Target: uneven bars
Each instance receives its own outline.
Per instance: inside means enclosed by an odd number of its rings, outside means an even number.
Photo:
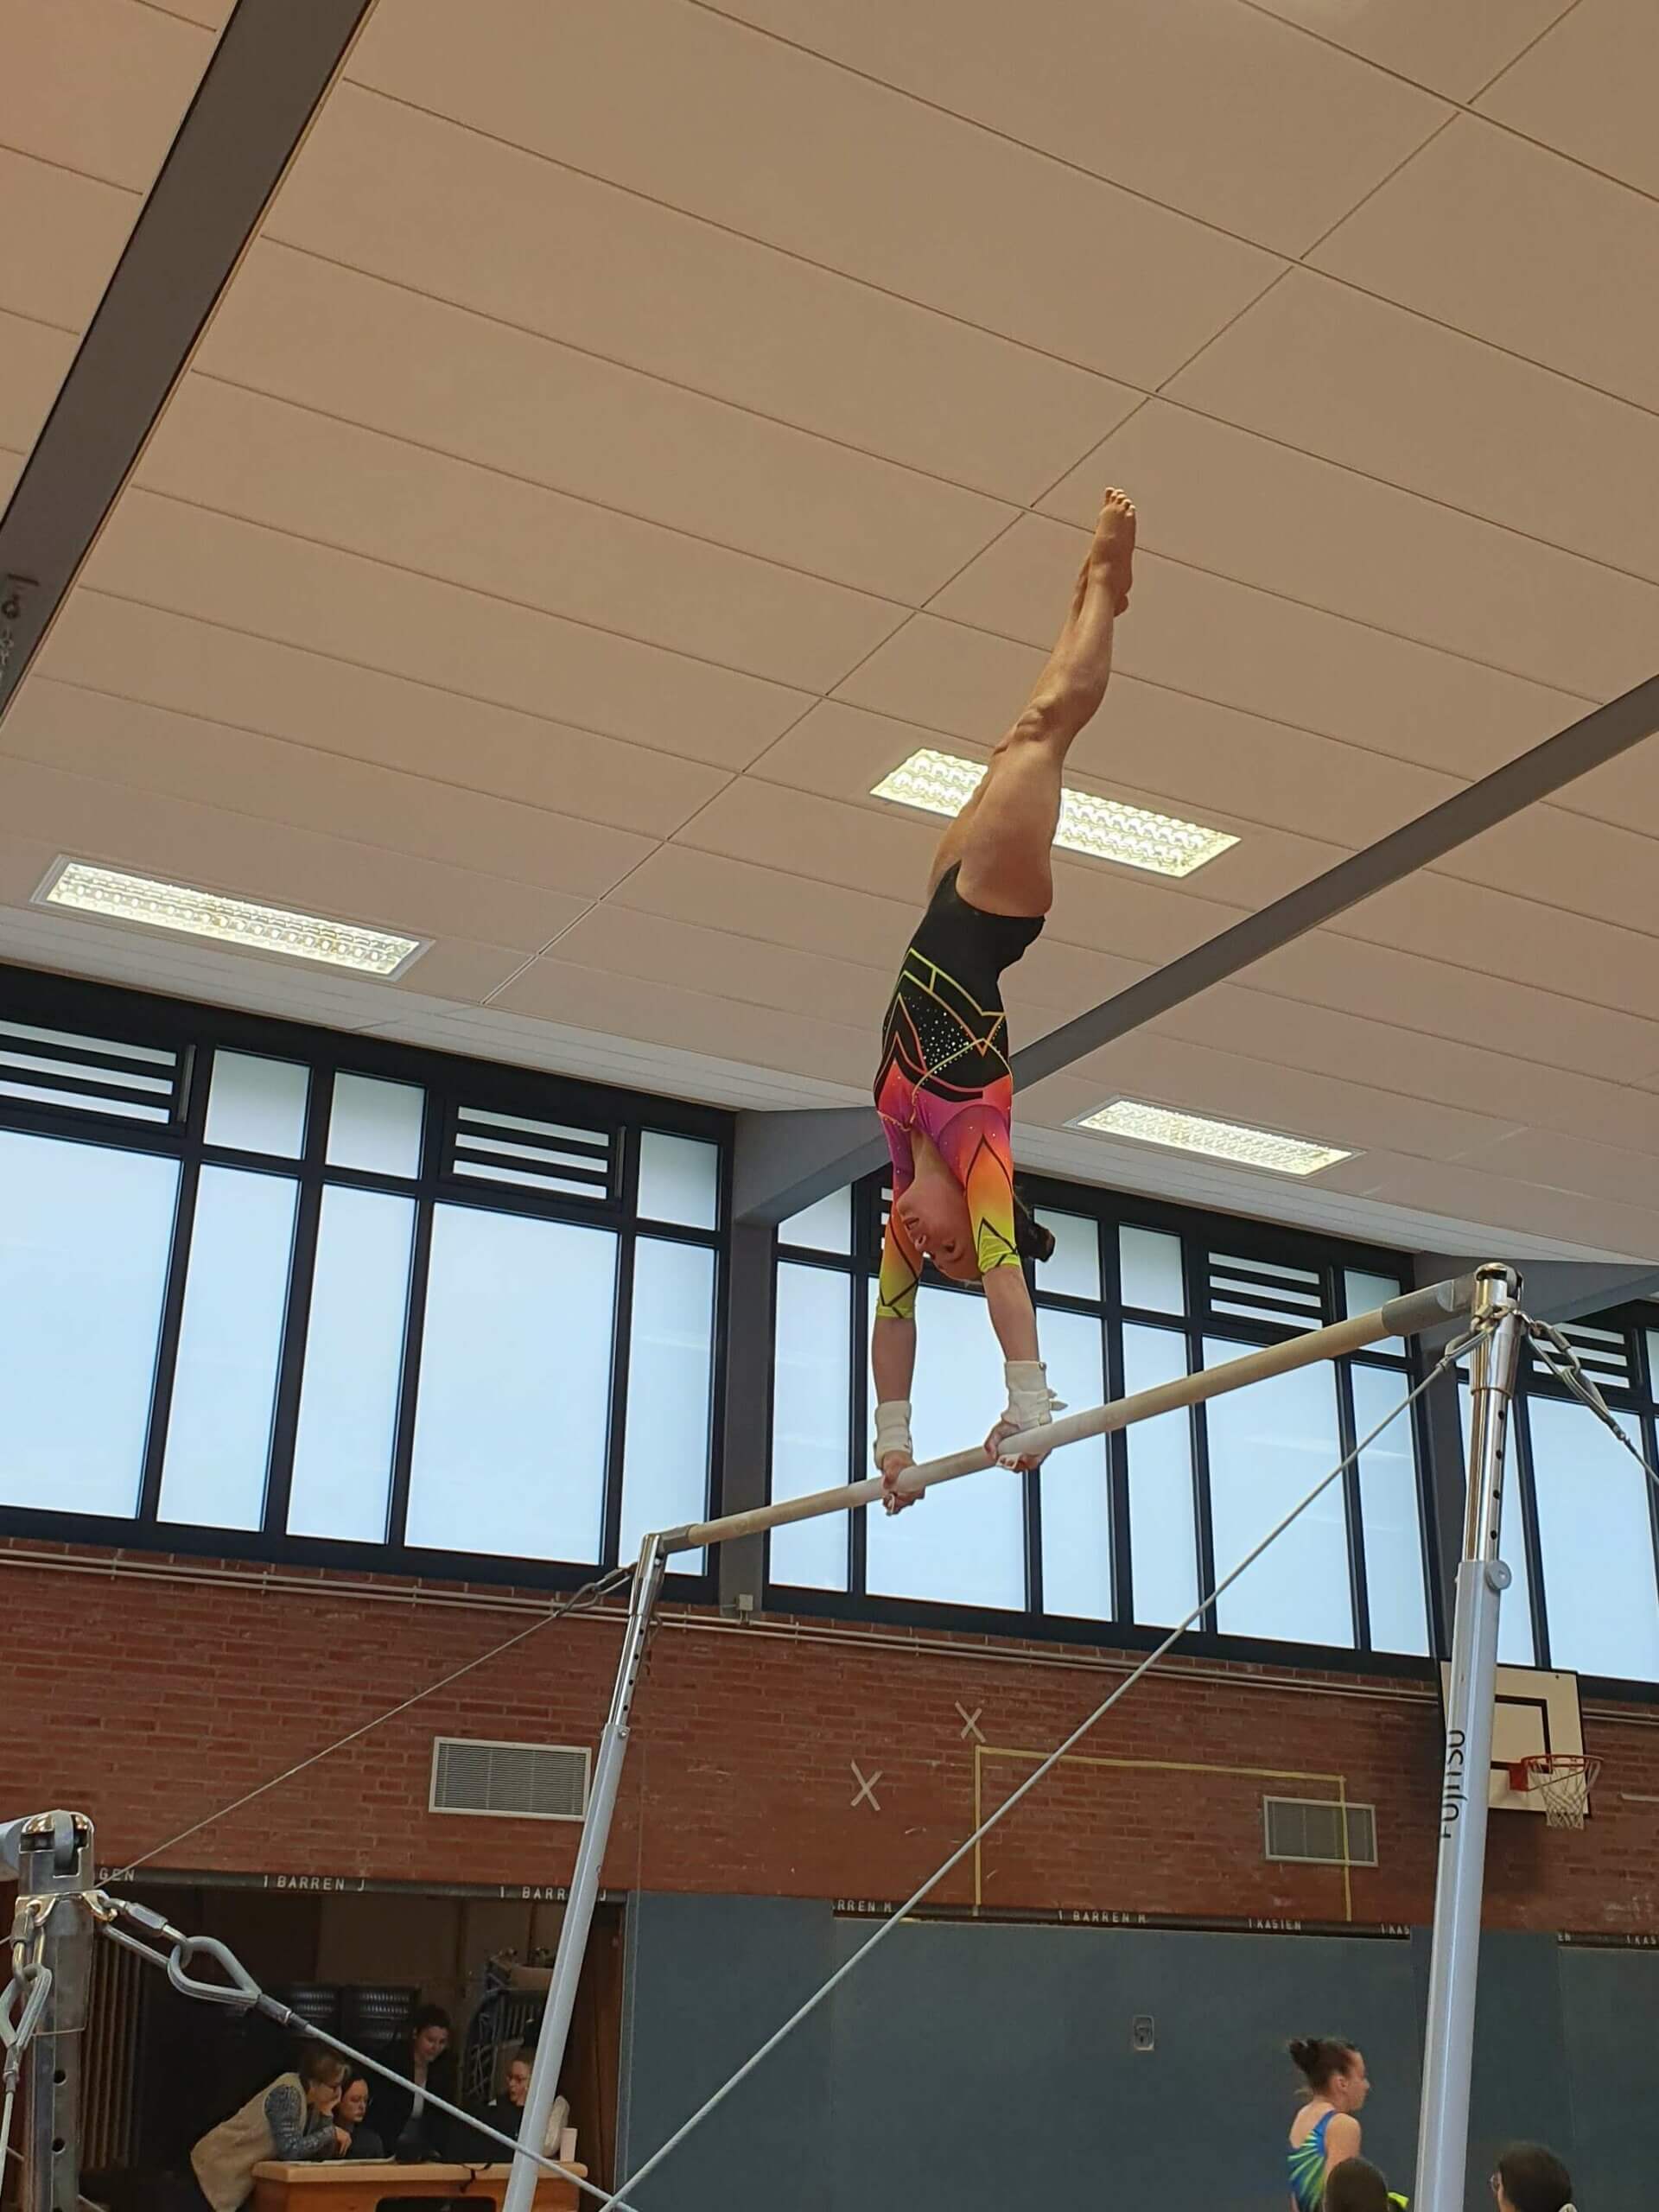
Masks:
[[[1004,1449],[1015,1455],[1025,1450],[1051,1451],[1085,1437],[1111,1433],[1140,1421],[1395,1337],[1407,1337],[1472,1310],[1477,1279],[1468,1274],[1405,1294],[1376,1309],[1109,1403],[1064,1416],[1045,1427],[1009,1437]],[[881,1478],[875,1477],[663,1533],[658,1540],[665,1553],[694,1549],[835,1512],[855,1510],[882,1495]],[[902,1495],[917,1495],[933,1484],[983,1471],[994,1463],[982,1445],[912,1467],[897,1486]]]

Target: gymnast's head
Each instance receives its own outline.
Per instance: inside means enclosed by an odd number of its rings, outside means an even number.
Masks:
[[[1344,2039],[1332,2037],[1294,2038],[1288,2045],[1289,2055],[1314,2096],[1328,2102],[1338,2112],[1357,2113],[1364,2104],[1370,2087],[1363,2054]]]
[[[915,1179],[894,1201],[894,1211],[911,1242],[949,1279],[970,1284],[980,1280],[971,1222],[964,1193],[935,1152],[930,1163],[917,1147]]]

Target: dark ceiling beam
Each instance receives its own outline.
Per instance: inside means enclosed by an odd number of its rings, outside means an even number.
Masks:
[[[216,304],[343,62],[374,0],[238,0],[0,521],[0,717],[3,716],[187,365]]]

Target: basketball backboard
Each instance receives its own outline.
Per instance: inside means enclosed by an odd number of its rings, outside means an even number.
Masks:
[[[1488,1801],[1491,1808],[1542,1815],[1545,1808],[1541,1793],[1511,1789],[1509,1765],[1541,1752],[1581,1755],[1584,1748],[1578,1675],[1573,1673],[1499,1665],[1497,1670],[1492,1747]],[[1450,1666],[1442,1662],[1442,1713],[1450,1688]]]

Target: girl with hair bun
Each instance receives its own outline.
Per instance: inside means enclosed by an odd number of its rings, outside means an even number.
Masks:
[[[1295,2116],[1289,2134],[1288,2170],[1294,2212],[1321,2212],[1327,2177],[1332,2169],[1360,2155],[1361,2129],[1356,2116],[1370,2092],[1363,2053],[1345,2040],[1333,2037],[1294,2038],[1287,2046],[1290,2057],[1303,2076],[1308,2094]]]

